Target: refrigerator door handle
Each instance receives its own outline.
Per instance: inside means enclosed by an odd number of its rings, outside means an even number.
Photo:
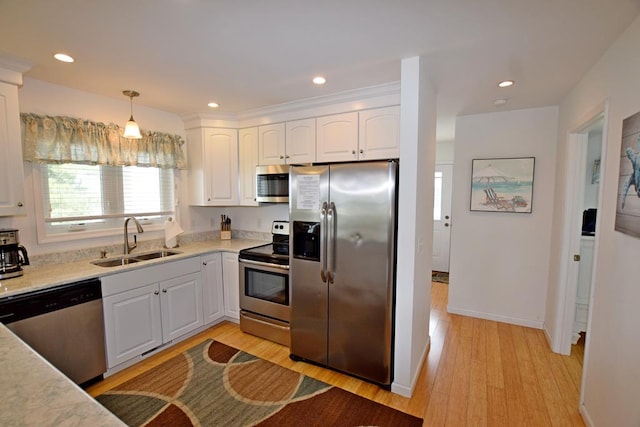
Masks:
[[[328,211],[327,212],[327,245],[326,243],[327,251],[327,263],[326,267],[327,271],[327,279],[329,284],[334,284],[334,256],[335,234],[335,221],[336,211],[334,202],[330,202]]]
[[[322,203],[320,217],[321,221],[320,228],[320,259],[321,269],[320,273],[321,279],[325,284],[327,282],[326,267],[327,269],[326,259],[327,229],[327,223],[326,219],[327,209],[327,203],[326,201]]]

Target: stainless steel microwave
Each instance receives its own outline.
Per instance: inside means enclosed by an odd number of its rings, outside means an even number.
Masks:
[[[289,199],[289,169],[290,165],[282,164],[284,165],[269,165],[256,167],[256,201],[262,203],[288,203]]]

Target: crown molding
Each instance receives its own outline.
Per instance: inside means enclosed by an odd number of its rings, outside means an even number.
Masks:
[[[400,104],[400,82],[393,82],[380,85],[351,90],[333,94],[289,102],[233,114],[199,113],[188,113],[181,116],[185,124],[185,129],[197,127],[222,127],[241,128],[327,115]]]
[[[0,81],[20,86],[23,84],[23,74],[31,69],[32,64],[25,61],[19,58],[8,55],[9,54],[0,53]]]

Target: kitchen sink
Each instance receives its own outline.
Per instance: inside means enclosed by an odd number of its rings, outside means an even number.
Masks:
[[[158,250],[139,254],[124,255],[112,258],[96,260],[91,262],[94,265],[102,267],[112,267],[123,266],[144,261],[167,257],[182,253],[178,251],[164,250]]]

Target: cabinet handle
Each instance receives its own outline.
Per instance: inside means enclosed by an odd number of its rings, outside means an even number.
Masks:
[[[282,155],[279,156],[280,159],[284,159],[284,156]]]
[[[23,207],[23,202],[18,202],[17,205],[19,207]]]
[[[356,154],[356,150],[352,150],[352,155],[355,155]]]
[[[155,291],[154,292],[155,295],[159,295],[159,291],[157,290]]]
[[[361,148],[359,152],[361,153],[359,154],[362,154],[364,153],[364,150],[362,149]]]
[[[207,265],[207,262],[202,262],[202,265],[205,266]]]
[[[285,158],[288,159],[291,157],[288,155],[286,155]]]
[[[163,293],[167,293],[167,289],[163,289],[162,291]]]

